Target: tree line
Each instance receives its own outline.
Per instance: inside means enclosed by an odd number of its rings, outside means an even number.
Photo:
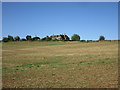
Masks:
[[[47,36],[43,38],[37,37],[39,36],[32,37],[31,35],[27,35],[26,38],[22,38],[22,39],[18,36],[14,37],[10,35],[7,36],[9,37],[3,37],[2,41],[4,42],[13,41],[38,41],[39,40],[44,41],[86,41],[84,40],[80,40],[80,35],[76,34],[74,34],[71,36],[71,40],[70,40],[69,36],[67,39],[63,39],[61,40],[55,39],[53,40],[52,37],[53,36]],[[99,39],[100,41],[105,40],[105,37],[104,36],[100,36]],[[91,39],[91,41],[92,41],[92,40]]]

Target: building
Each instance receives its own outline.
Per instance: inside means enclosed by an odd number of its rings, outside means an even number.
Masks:
[[[65,35],[61,34],[63,35],[53,35],[51,36],[53,41],[54,40],[56,39],[59,40],[69,40],[69,37],[68,36],[64,34]]]

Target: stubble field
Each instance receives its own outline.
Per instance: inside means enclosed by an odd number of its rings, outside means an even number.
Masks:
[[[22,42],[12,42],[2,43],[2,80],[3,88],[117,88],[118,86],[118,43],[117,41],[113,41],[89,42],[59,42],[41,42],[37,41],[33,42],[24,41]]]

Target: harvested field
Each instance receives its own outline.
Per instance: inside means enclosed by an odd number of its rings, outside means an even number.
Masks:
[[[56,41],[52,42],[53,41],[46,42],[42,42],[38,41],[32,42],[22,41],[20,42],[11,42],[3,43],[2,60],[2,68],[3,72],[2,73],[2,77],[3,87],[6,88],[117,88],[118,86],[118,43],[117,41],[113,41],[89,42],[67,42],[60,42]]]

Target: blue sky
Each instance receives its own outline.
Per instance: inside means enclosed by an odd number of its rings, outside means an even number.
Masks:
[[[40,36],[38,37],[42,38],[48,35],[48,36],[53,35],[65,33],[66,34],[71,38],[72,35],[75,34],[79,34],[81,38],[81,40],[95,40],[99,39],[99,36],[102,35],[108,40],[113,40],[118,39],[118,3],[116,2],[3,2],[2,5],[2,36],[5,37],[9,35],[16,36],[20,36],[21,38],[25,38],[26,35],[31,35],[32,37],[36,36]]]

